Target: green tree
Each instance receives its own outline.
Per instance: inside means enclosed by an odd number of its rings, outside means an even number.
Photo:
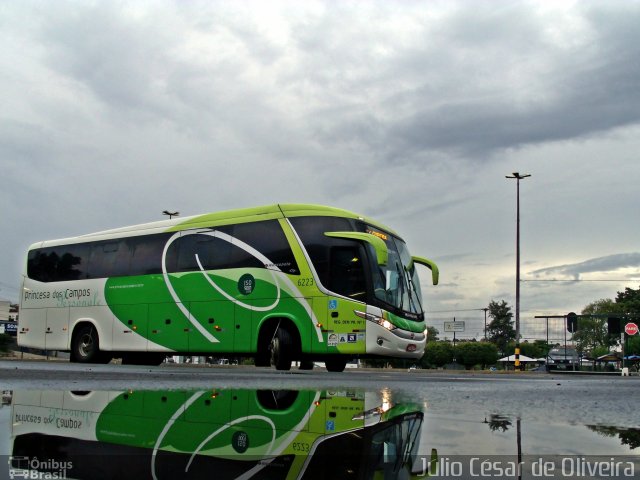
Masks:
[[[500,430],[505,433],[512,425],[511,419],[506,416],[498,414],[491,414],[488,422],[487,422],[490,429],[493,432]]]
[[[436,328],[432,326],[428,326],[427,329],[427,341],[428,343],[438,341],[439,330]]]
[[[625,355],[640,355],[640,335],[636,334],[636,335],[628,337],[627,339],[625,351]]]
[[[608,426],[598,426],[596,425],[592,426],[588,425],[587,428],[605,437],[614,437],[617,435],[623,445],[629,445],[630,449],[634,449],[640,447],[640,429],[634,428],[624,428]]]
[[[607,317],[612,314],[616,314],[620,312],[620,306],[610,299],[600,299],[589,304],[582,310],[581,315],[578,320],[578,329],[573,335],[573,340],[576,344],[576,350],[580,353],[589,353],[593,357],[595,351],[601,351],[604,346],[607,350],[616,343],[616,339],[608,334]]]
[[[640,287],[636,290],[629,288],[625,288],[624,292],[618,292],[615,300],[616,304],[619,308],[619,311],[626,317],[630,319],[640,319]]]
[[[536,340],[532,343],[526,342],[526,341],[520,344],[521,354],[533,358],[545,358],[548,354],[551,347],[545,340]]]
[[[432,367],[430,366],[441,367],[453,361],[453,348],[450,342],[443,341],[439,341],[437,342],[430,342],[427,346],[421,364],[425,367]]]
[[[608,347],[602,346],[598,346],[591,351],[590,356],[591,358],[596,359],[601,356],[608,354],[610,352],[610,348]]]
[[[496,345],[488,342],[464,342],[457,345],[455,354],[458,362],[463,365],[468,369],[470,369],[476,365],[481,365],[483,368],[487,365],[494,364],[498,358],[498,351]]]
[[[509,342],[516,339],[516,333],[513,324],[511,308],[503,299],[500,303],[492,300],[488,306],[488,316],[492,319],[488,326],[487,331],[488,338],[498,349],[503,355]]]

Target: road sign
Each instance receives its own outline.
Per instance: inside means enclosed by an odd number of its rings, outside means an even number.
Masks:
[[[463,321],[452,321],[448,322],[444,322],[444,331],[447,332],[464,332],[465,330],[465,322]]]
[[[638,334],[639,329],[637,324],[630,322],[625,325],[625,333],[628,335],[634,335]]]

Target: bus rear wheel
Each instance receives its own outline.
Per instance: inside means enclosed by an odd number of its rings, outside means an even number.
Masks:
[[[291,335],[287,329],[283,327],[279,327],[274,336],[269,347],[271,363],[277,370],[283,370],[287,371],[291,369],[293,343]]]
[[[100,354],[98,333],[93,325],[81,325],[74,333],[72,339],[70,359],[72,362],[83,363],[101,363],[101,358]]]

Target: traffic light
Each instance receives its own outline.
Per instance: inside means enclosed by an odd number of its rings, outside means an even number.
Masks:
[[[620,335],[622,332],[622,318],[616,317],[610,317],[607,319],[608,325],[608,333],[612,335]]]
[[[576,313],[572,312],[571,312],[567,314],[566,318],[567,328],[568,332],[573,333],[575,333],[578,329],[578,317]]]

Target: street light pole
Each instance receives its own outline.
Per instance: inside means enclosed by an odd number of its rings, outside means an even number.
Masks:
[[[485,307],[485,308],[480,309],[484,311],[484,339],[487,340],[487,313],[489,309],[490,308]]]
[[[521,174],[518,172],[513,172],[512,176],[505,176],[509,179],[516,179],[517,187],[517,211],[516,260],[516,337],[515,360],[515,368],[518,369],[520,365],[519,357],[520,351],[520,190],[519,186],[520,180],[532,176],[529,174]]]

